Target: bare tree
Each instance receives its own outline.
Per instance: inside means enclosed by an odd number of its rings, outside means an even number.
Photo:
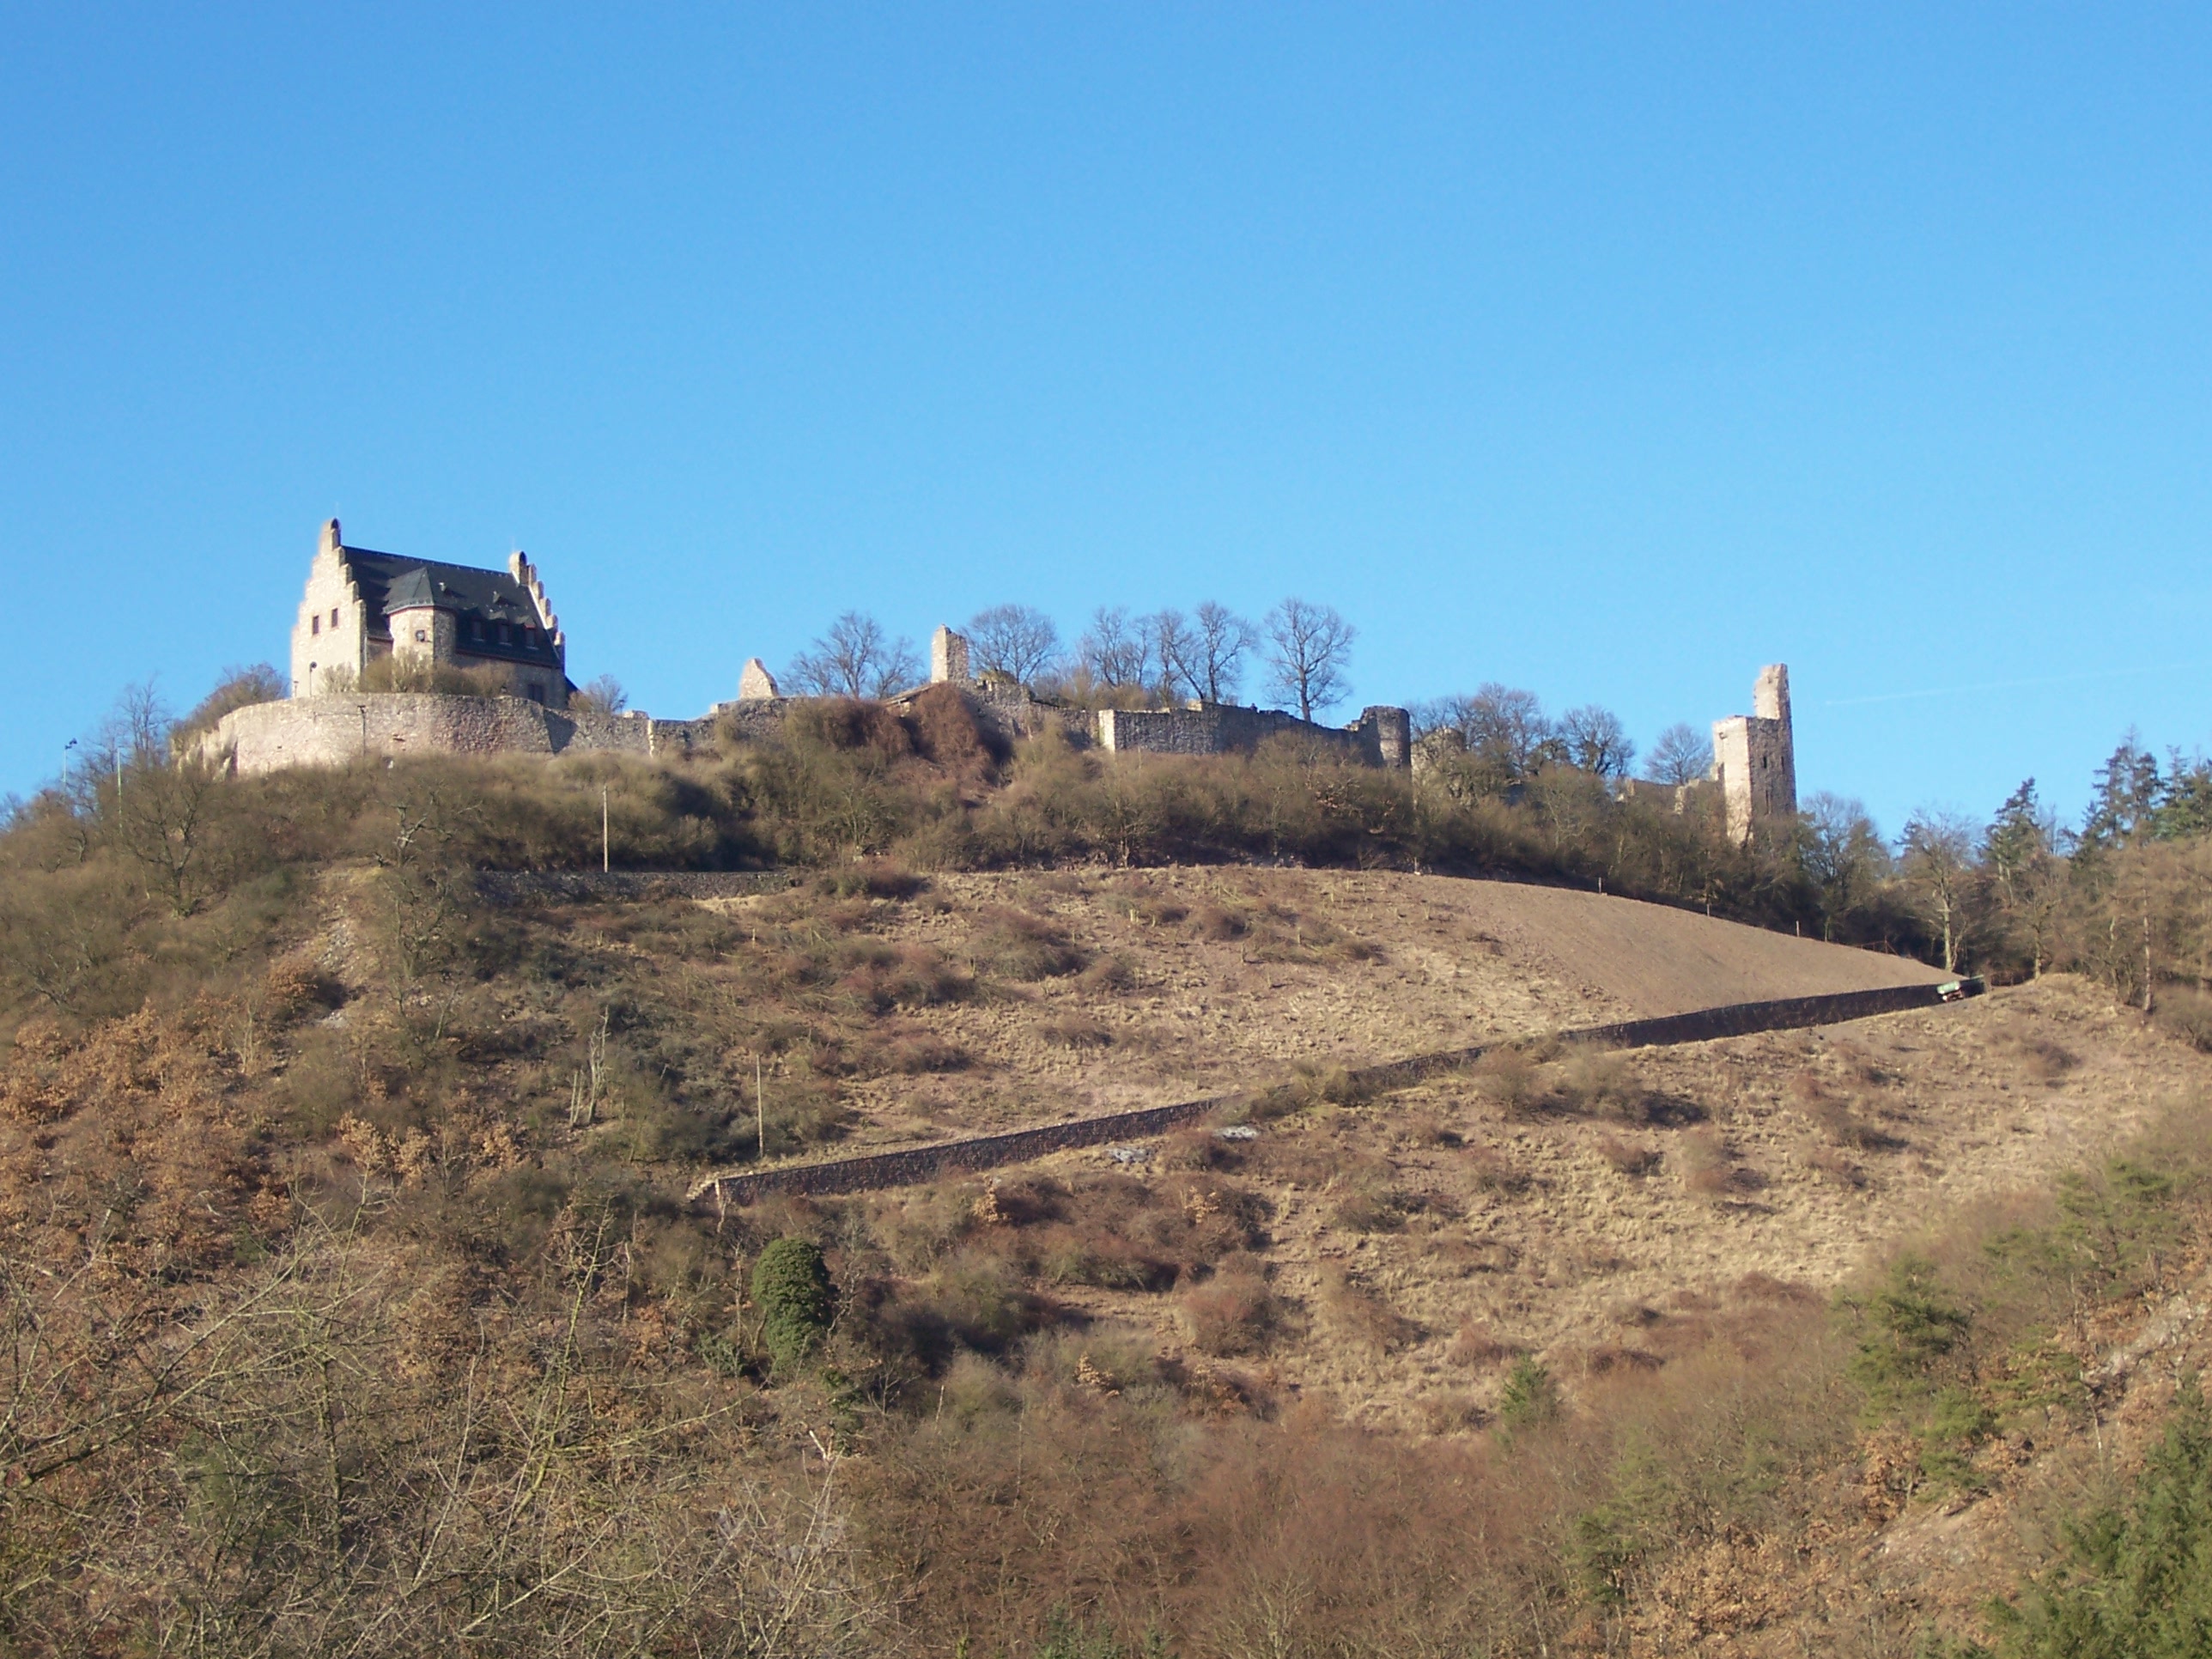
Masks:
[[[1163,611],[1152,621],[1163,680],[1207,704],[1231,702],[1243,681],[1243,660],[1259,641],[1259,630],[1225,605],[1209,599],[1186,620],[1182,611]]]
[[[1297,705],[1301,718],[1310,721],[1315,710],[1339,702],[1349,690],[1346,672],[1356,630],[1335,609],[1291,596],[1270,611],[1264,626],[1269,644],[1270,689]]]
[[[890,638],[872,616],[849,611],[838,617],[825,635],[794,659],[787,674],[801,695],[880,699],[914,684],[920,677],[919,659],[909,640]]]
[[[1978,908],[1980,875],[1975,859],[1976,826],[1955,814],[1921,811],[1911,817],[1901,841],[1903,873],[1930,925],[1939,933],[1944,970],[1955,973],[1969,941]]]
[[[1710,775],[1713,758],[1710,739],[1686,723],[1676,723],[1662,732],[1646,763],[1645,776],[1653,781],[1677,786],[1703,780]]]
[[[1033,607],[1008,604],[987,608],[970,619],[967,629],[973,665],[980,672],[1002,673],[1024,684],[1036,679],[1055,666],[1061,649],[1056,627],[1048,617]]]
[[[1627,736],[1619,717],[1594,703],[1571,710],[1560,718],[1557,732],[1571,765],[1607,779],[1626,776],[1635,755],[1635,744]]]
[[[1810,797],[1803,805],[1804,833],[1799,842],[1801,865],[1813,886],[1822,923],[1823,939],[1835,939],[1838,924],[1857,905],[1872,896],[1888,872],[1891,862],[1887,849],[1860,801],[1821,791]]]
[[[1091,625],[1077,647],[1079,661],[1099,684],[1111,688],[1143,687],[1153,653],[1151,624],[1142,618],[1133,625],[1127,607],[1100,607],[1094,612]]]
[[[622,713],[628,706],[629,699],[625,690],[612,674],[605,672],[578,690],[569,701],[572,710],[611,715]]]

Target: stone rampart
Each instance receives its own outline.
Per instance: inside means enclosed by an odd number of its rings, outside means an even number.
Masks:
[[[232,712],[202,742],[201,752],[240,775],[300,765],[341,766],[368,757],[391,758],[409,755],[556,754],[612,750],[654,757],[676,757],[712,742],[714,728],[712,720],[679,721],[556,710],[521,698],[462,696],[428,693],[361,693],[301,697],[249,706]]]
[[[1333,748],[1368,764],[1401,769],[1409,764],[1411,751],[1409,722],[1406,710],[1382,706],[1370,707],[1349,727],[1332,727],[1309,721],[1286,712],[1235,705],[1200,703],[1170,710],[1103,709],[1096,716],[1099,746],[1110,751],[1204,755],[1251,751],[1270,738],[1290,736]]]
[[[906,1186],[1030,1160],[1061,1152],[1125,1141],[1194,1122],[1249,1100],[1249,1095],[1229,1094],[907,1149],[772,1170],[715,1174],[695,1184],[687,1198],[741,1206],[775,1194],[830,1195]],[[1979,979],[1764,1001],[1615,1024],[1562,1034],[1561,1040],[1599,1048],[1632,1048],[1709,1041],[1769,1030],[1812,1027],[1929,1007],[1983,990]],[[1352,1082],[1367,1090],[1391,1090],[1469,1065],[1488,1051],[1476,1045],[1351,1070]]]

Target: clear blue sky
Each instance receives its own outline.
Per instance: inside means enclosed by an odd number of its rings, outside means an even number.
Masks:
[[[611,670],[653,714],[688,715],[733,692],[745,656],[780,665],[848,606],[913,636],[1007,599],[1046,607],[1072,632],[1093,605],[1328,600],[1362,629],[1349,711],[1501,681],[1617,709],[1637,736],[1744,709],[1759,663],[1792,665],[1802,787],[1862,795],[1891,831],[1923,802],[1986,812],[2031,772],[2069,811],[2126,726],[2156,745],[2210,743],[2212,10],[2070,6],[1291,7],[144,8],[0,5],[0,568],[7,576],[0,790],[34,789],[127,682],[149,676],[186,706],[226,663],[284,660],[317,523],[336,512],[356,544],[471,563],[526,547],[544,569],[580,681]]]

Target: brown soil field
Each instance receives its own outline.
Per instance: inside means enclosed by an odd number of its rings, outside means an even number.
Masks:
[[[1944,975],[1917,962],[1802,939],[1638,901],[1559,888],[1380,872],[1311,872],[1238,867],[940,876],[915,901],[875,905],[867,928],[888,945],[926,948],[989,971],[994,930],[1008,913],[1055,931],[1083,967],[1022,981],[992,977],[988,995],[910,1012],[909,1024],[961,1049],[968,1063],[949,1077],[877,1079],[852,1091],[860,1116],[853,1145],[939,1138],[1176,1100],[1275,1080],[1292,1066],[1358,1064],[1613,1021],[1753,1000],[1938,981]],[[708,902],[734,918],[776,912],[775,897]]]

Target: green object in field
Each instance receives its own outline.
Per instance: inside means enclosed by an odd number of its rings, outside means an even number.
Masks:
[[[811,1357],[829,1329],[836,1309],[836,1290],[819,1248],[804,1238],[787,1237],[773,1241],[762,1251],[752,1274],[752,1296],[763,1317],[763,1340],[780,1375],[797,1370]]]

